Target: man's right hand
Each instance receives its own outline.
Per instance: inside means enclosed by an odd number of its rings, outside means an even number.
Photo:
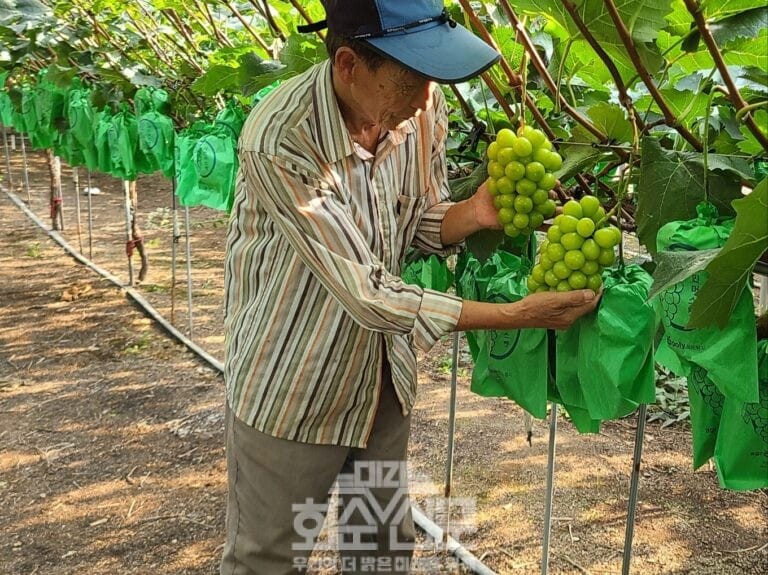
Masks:
[[[532,294],[526,297],[520,302],[524,308],[523,313],[531,323],[530,327],[535,327],[564,330],[569,328],[578,318],[589,313],[595,309],[599,303],[602,291],[596,294],[591,290],[586,289],[567,292],[544,292]]]

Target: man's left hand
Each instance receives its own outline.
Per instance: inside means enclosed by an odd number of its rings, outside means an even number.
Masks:
[[[493,204],[493,197],[488,190],[487,181],[478,188],[476,192],[469,200],[472,206],[474,217],[478,227],[481,229],[491,228],[492,229],[501,229],[503,226],[498,222],[497,215],[497,211]]]

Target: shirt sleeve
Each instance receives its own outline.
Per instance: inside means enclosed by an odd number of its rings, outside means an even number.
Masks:
[[[447,246],[442,244],[441,233],[442,224],[446,213],[452,206],[451,197],[447,174],[447,164],[445,152],[447,133],[447,113],[445,100],[440,88],[436,88],[434,101],[435,109],[434,134],[434,142],[431,157],[431,165],[425,169],[430,169],[430,187],[427,196],[427,206],[418,224],[412,245],[428,253],[434,253],[443,257],[456,253],[462,249],[463,242]]]
[[[416,347],[427,352],[440,337],[455,329],[461,312],[462,300],[455,296],[406,284],[386,270],[382,263],[372,252],[355,223],[350,209],[320,176],[284,157],[258,152],[243,151],[240,158],[249,202],[258,202],[274,221],[303,262],[353,319],[364,328],[374,331],[409,335]]]

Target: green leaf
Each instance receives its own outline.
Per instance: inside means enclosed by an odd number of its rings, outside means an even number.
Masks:
[[[690,327],[725,326],[747,284],[747,280],[755,263],[768,248],[768,179],[763,179],[747,197],[732,202],[737,214],[734,230],[718,255],[706,268],[708,276],[691,309]]]
[[[597,127],[607,135],[609,139],[617,143],[631,142],[633,139],[633,129],[631,123],[625,116],[624,110],[618,105],[602,102],[588,109],[587,114]]]
[[[653,274],[654,282],[649,292],[647,300],[651,300],[660,292],[675,284],[684,280],[705,268],[719,253],[720,249],[672,252],[668,251],[658,252],[653,259],[657,266]]]
[[[505,237],[504,232],[500,230],[485,229],[477,232],[467,237],[466,241],[467,249],[481,262],[485,262],[494,252]]]
[[[224,65],[213,65],[206,72],[191,84],[191,89],[195,92],[205,96],[213,96],[223,90],[231,90],[238,87],[239,69],[236,67]]]
[[[643,139],[640,179],[637,191],[638,205],[636,216],[638,239],[652,254],[656,253],[656,236],[659,228],[670,221],[696,218],[696,205],[705,199],[703,154],[664,150],[655,138],[647,137]],[[750,173],[748,165],[744,159],[709,154],[709,163],[718,171],[711,171],[708,176],[709,201],[716,206],[721,216],[732,214],[731,200],[740,197],[741,187],[739,175]]]
[[[487,164],[484,162],[474,169],[470,175],[463,177],[454,179],[449,181],[449,185],[451,192],[451,200],[455,202],[464,200],[472,196],[480,185],[488,179]]]
[[[712,34],[714,39],[719,47],[723,48],[731,41],[739,39],[757,37],[764,28],[768,27],[768,7],[762,6],[741,12],[737,12],[716,21],[708,23],[708,27]],[[684,42],[684,50],[693,52],[697,50],[700,40],[700,32],[696,28]]]
[[[741,151],[750,155],[763,155],[767,152],[746,125],[741,125],[740,130],[744,139],[737,144]],[[764,128],[768,127],[768,112],[764,110],[757,110],[753,112],[756,125]],[[765,130],[762,132],[768,135],[768,131]]]
[[[554,174],[563,184],[578,173],[591,172],[593,167],[603,160],[615,158],[613,154],[589,145],[573,143],[574,144],[565,143],[560,146],[558,151],[563,157],[563,164],[560,169]]]

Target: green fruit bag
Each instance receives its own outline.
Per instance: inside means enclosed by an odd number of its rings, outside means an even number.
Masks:
[[[142,153],[143,164],[140,168],[141,173],[150,173],[159,170],[168,178],[173,177],[174,169],[174,147],[175,133],[172,121],[169,117],[151,109],[138,117],[138,138],[139,148]]]
[[[696,365],[707,371],[707,376],[725,396],[747,403],[758,401],[757,368],[754,359],[756,355],[756,337],[754,325],[754,306],[751,290],[745,288],[725,328],[688,328],[691,307],[706,279],[706,272],[701,271],[663,291],[656,300],[665,332],[656,355],[657,361],[680,376],[689,376]],[[694,220],[669,222],[660,229],[657,236],[657,244],[660,251],[691,251],[720,248],[725,243],[733,228],[733,220],[723,221],[718,218],[716,208],[710,204],[703,203],[697,206],[698,217]]]
[[[687,378],[690,413],[692,432],[693,466],[696,470],[709,460],[714,454],[722,413],[725,398],[714,383],[708,378],[706,370],[698,366],[694,366]]]
[[[90,92],[83,89],[72,89],[68,95],[67,108],[67,116],[69,127],[70,146],[77,147],[82,155],[84,165],[90,170],[99,170],[98,155],[95,140],[95,124],[96,112],[90,104]]]
[[[456,273],[456,294],[463,299],[474,301],[482,301],[482,296],[485,291],[485,285],[481,282],[482,263],[468,251],[461,252],[457,258]],[[465,331],[465,334],[473,361],[476,362],[482,342],[487,332],[480,330]]]
[[[403,282],[419,286],[424,289],[430,289],[446,293],[453,283],[453,274],[448,268],[446,260],[439,258],[436,254],[431,254],[427,257],[420,257],[405,264],[401,273],[401,278]]]
[[[506,397],[514,401],[533,416],[542,419],[546,417],[547,399],[547,333],[545,329],[520,329],[516,330],[487,330],[480,341],[472,377],[471,388],[473,392],[486,397]],[[528,294],[526,283],[530,262],[503,251],[497,251],[483,267],[493,271],[482,295],[482,300],[495,303],[508,303],[518,301]]]
[[[763,340],[758,344],[759,402],[745,403],[729,398],[725,398],[714,455],[720,485],[725,488],[736,490],[751,490],[768,488],[768,340]]]
[[[111,173],[115,178],[132,181],[136,179],[138,171],[136,159],[138,146],[138,128],[135,115],[124,105],[120,112],[111,117],[110,125],[107,130],[107,140],[110,156]]]
[[[655,402],[654,339],[657,328],[657,316],[653,306],[646,302],[653,278],[638,265],[628,265],[606,271],[603,278],[604,291],[598,308],[595,312],[580,319],[577,326],[578,334],[577,375],[585,406],[591,418],[605,420],[624,416],[633,411],[640,403],[649,404]]]

